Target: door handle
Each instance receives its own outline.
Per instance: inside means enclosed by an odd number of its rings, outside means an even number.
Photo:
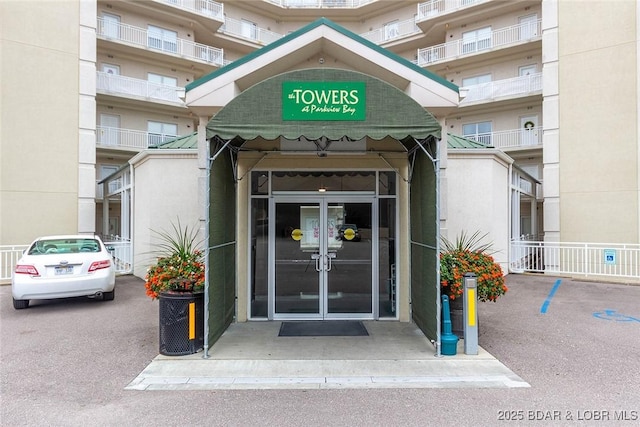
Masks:
[[[320,266],[320,260],[322,257],[323,256],[318,253],[315,253],[311,254],[311,259],[314,260],[315,260],[315,267],[317,272],[319,272],[321,271]]]
[[[336,252],[328,252],[326,256],[327,260],[327,271],[331,271],[332,267],[332,259],[336,258],[337,256]]]

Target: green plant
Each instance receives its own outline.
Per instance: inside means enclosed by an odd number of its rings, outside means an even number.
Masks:
[[[197,241],[198,231],[196,227],[182,227],[178,219],[177,224],[172,223],[172,232],[151,230],[159,239],[158,250],[154,252],[157,256],[157,262],[148,269],[145,279],[146,294],[155,300],[161,292],[175,291],[180,292],[195,292],[204,290],[205,268],[202,251],[198,247],[201,242]]]
[[[465,273],[474,273],[477,278],[477,294],[480,301],[495,301],[509,289],[505,284],[503,272],[499,264],[494,261],[491,243],[481,243],[487,234],[481,236],[478,231],[470,236],[464,231],[456,239],[455,244],[443,238],[441,239],[442,245],[440,256],[440,277],[442,294],[448,295],[451,300],[463,296],[463,282]]]

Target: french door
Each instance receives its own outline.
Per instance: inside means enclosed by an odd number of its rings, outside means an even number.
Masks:
[[[372,262],[376,249],[377,231],[372,197],[352,196],[298,197],[292,198],[283,196],[272,199],[272,219],[270,226],[271,261],[270,272],[272,279],[270,309],[273,319],[328,319],[351,318],[368,319],[373,318],[374,296],[374,271]]]

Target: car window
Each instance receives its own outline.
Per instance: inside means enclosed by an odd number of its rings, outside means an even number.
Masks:
[[[95,238],[82,238],[78,239],[44,239],[36,241],[29,250],[28,255],[36,255],[56,253],[69,253],[92,252],[100,252],[100,244]]]

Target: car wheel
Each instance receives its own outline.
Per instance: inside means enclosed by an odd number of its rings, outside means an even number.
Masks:
[[[13,303],[14,309],[23,309],[28,308],[29,304],[29,300],[19,300],[13,299]]]
[[[110,301],[114,300],[115,292],[115,287],[114,290],[113,290],[109,292],[104,292],[103,295],[103,301]]]

